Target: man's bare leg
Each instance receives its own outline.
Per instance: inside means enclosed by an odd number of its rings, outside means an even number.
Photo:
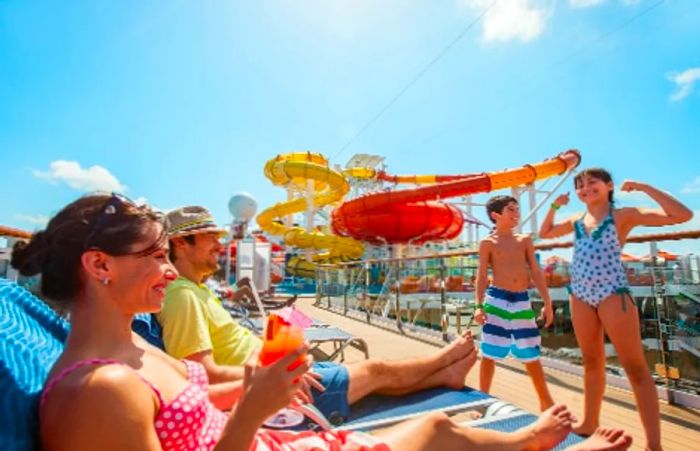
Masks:
[[[549,449],[557,445],[567,436],[571,429],[572,417],[570,412],[562,405],[557,405],[545,411],[535,423],[511,433],[506,433],[484,429],[461,427],[453,422],[445,415],[441,413],[428,415],[419,419],[407,422],[378,433],[377,436],[387,443],[392,449],[409,451],[431,449],[439,450],[444,449],[477,450],[532,450]]]
[[[402,394],[426,388],[446,385],[457,388],[463,386],[466,375],[475,362],[476,356],[476,349],[470,334],[465,334],[432,356],[389,362],[370,360],[356,363],[347,367],[349,374],[348,403],[352,404],[357,401],[372,393],[395,394]]]
[[[466,376],[477,361],[477,353],[475,349],[465,357],[450,365],[441,369],[414,385],[397,388],[381,388],[374,392],[378,394],[397,396],[435,387],[448,387],[454,389],[460,389],[464,387]]]

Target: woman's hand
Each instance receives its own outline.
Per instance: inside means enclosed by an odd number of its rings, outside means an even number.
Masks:
[[[252,354],[245,366],[244,379],[244,392],[241,402],[245,402],[248,415],[255,415],[258,419],[263,420],[283,408],[291,404],[300,388],[300,382],[304,374],[310,369],[312,358],[307,356],[304,362],[292,370],[287,369],[305,355],[308,349],[305,345],[301,347],[269,366],[265,367],[258,366],[258,351]]]

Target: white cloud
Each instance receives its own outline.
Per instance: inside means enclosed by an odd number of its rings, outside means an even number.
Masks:
[[[491,0],[460,0],[461,4],[479,12],[491,7],[483,18],[483,37],[485,41],[502,41],[519,40],[523,42],[528,42],[534,40],[542,34],[550,15],[550,8],[546,6],[549,2],[541,0],[501,0],[495,3]]]
[[[15,214],[14,218],[21,221],[33,224],[44,226],[48,223],[49,219],[47,216],[41,215],[35,215]]]
[[[134,199],[133,198],[133,203],[138,206],[148,205],[148,199],[145,197],[141,196]]]
[[[603,0],[569,0],[570,7],[571,6],[575,8],[584,8],[589,7],[596,6],[603,3],[605,1]]]
[[[687,183],[685,187],[681,190],[682,193],[691,194],[700,193],[700,176],[696,176],[691,182]]]
[[[603,4],[607,0],[569,0],[569,5],[574,8],[584,8],[596,6]],[[632,6],[639,4],[641,0],[622,0],[623,5]]]
[[[122,193],[126,191],[127,187],[119,182],[119,180],[104,167],[97,165],[92,166],[88,168],[82,168],[78,162],[74,161],[57,160],[50,163],[49,170],[45,171],[34,170],[33,175],[37,177],[53,183],[65,183],[72,188],[83,191],[109,191]]]
[[[692,93],[696,81],[700,80],[700,67],[696,67],[694,68],[690,68],[682,72],[671,72],[666,75],[667,79],[671,81],[677,85],[677,90],[671,95],[670,99],[673,101],[680,101]]]

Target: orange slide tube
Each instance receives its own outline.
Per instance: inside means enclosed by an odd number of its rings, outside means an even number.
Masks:
[[[435,183],[430,185],[413,189],[368,194],[343,203],[332,212],[332,229],[336,234],[378,244],[390,244],[450,239],[457,237],[462,230],[464,219],[461,212],[456,206],[439,201],[443,199],[487,192],[524,185],[560,174],[578,166],[581,160],[580,153],[576,150],[568,150],[551,159],[532,165],[525,165],[519,168],[490,173],[455,176],[389,176],[381,171],[375,175],[378,179],[400,183]]]

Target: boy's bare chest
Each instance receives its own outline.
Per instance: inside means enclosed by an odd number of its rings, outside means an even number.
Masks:
[[[504,240],[495,241],[491,251],[492,256],[494,260],[511,259],[516,259],[524,257],[525,248],[524,244],[514,239]]]

